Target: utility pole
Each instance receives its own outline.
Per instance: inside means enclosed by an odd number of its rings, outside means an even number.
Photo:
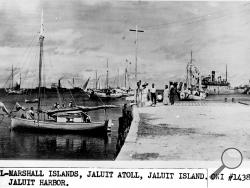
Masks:
[[[138,32],[145,32],[142,30],[138,30],[138,27],[137,24],[135,29],[129,29],[129,31],[131,31],[135,32],[135,38],[136,38],[135,42],[136,46],[135,51],[135,78],[137,84],[138,79],[137,81],[138,77],[137,79],[137,60],[138,46]]]

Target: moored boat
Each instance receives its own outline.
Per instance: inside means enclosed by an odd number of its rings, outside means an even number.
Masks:
[[[101,129],[104,131],[108,128],[108,121],[102,122],[93,122],[85,123],[81,121],[82,122],[70,122],[70,123],[65,121],[65,122],[47,121],[40,121],[32,120],[16,117],[12,117],[11,120],[11,127],[12,129],[21,128],[40,129],[56,130],[67,131],[87,131]],[[110,124],[109,124],[110,127],[112,125]]]
[[[228,78],[227,65],[226,68],[226,74],[225,79],[222,79],[221,75],[216,78],[216,71],[212,71],[211,74],[212,75],[204,76],[203,75],[202,82],[202,87],[208,95],[218,95],[233,94],[238,92],[238,91],[231,87],[229,81],[228,83]]]
[[[14,69],[12,64],[11,75],[11,86],[9,88],[5,88],[6,93],[10,95],[20,95],[24,93],[24,91],[25,90],[21,89],[21,73],[20,75],[20,79],[19,83],[15,82],[17,83],[14,83]]]
[[[206,98],[206,94],[202,88],[201,85],[201,74],[197,66],[196,67],[193,63],[192,50],[191,53],[191,58],[187,65],[186,70],[186,81],[179,86],[180,88],[180,99],[183,100],[203,100]]]
[[[41,28],[39,36],[40,51],[39,60],[39,72],[38,76],[39,80],[38,85],[38,98],[31,101],[26,100],[26,102],[37,102],[37,109],[34,113],[33,107],[29,110],[16,103],[16,114],[12,113],[11,120],[11,128],[14,129],[20,128],[33,129],[61,130],[64,131],[87,131],[100,129],[104,132],[110,130],[110,126],[112,125],[112,121],[107,119],[102,122],[96,122],[92,121],[90,117],[87,113],[89,111],[101,109],[104,109],[106,114],[106,109],[116,107],[108,105],[89,107],[77,106],[74,107],[50,110],[45,110],[41,108],[41,89],[42,81],[43,47],[44,38],[43,25],[43,14],[42,12],[41,23]],[[22,109],[25,113],[19,113]],[[87,82],[86,84],[85,88],[87,86]]]

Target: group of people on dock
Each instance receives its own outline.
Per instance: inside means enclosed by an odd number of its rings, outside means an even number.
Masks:
[[[167,84],[166,86],[165,84],[165,88],[163,94],[163,104],[166,105],[170,104],[172,105],[174,104],[174,100],[175,94],[176,93],[173,85],[171,83],[170,86],[170,90]]]
[[[165,88],[163,92],[163,95],[157,94],[157,91],[154,83],[153,82],[150,88],[149,85],[146,81],[144,84],[141,84],[141,79],[138,83],[137,81],[136,98],[136,102],[137,104],[146,105],[156,106],[157,101],[163,101],[163,104],[166,105],[173,105],[175,100],[175,94],[176,92],[173,84],[171,82],[170,85],[165,85]]]

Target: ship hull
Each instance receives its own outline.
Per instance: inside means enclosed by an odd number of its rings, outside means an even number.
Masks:
[[[232,88],[228,86],[220,86],[212,85],[214,86],[209,86],[203,87],[205,92],[208,94],[206,95],[219,95],[234,94],[238,92]]]
[[[106,122],[101,122],[81,123],[68,123],[64,122],[44,121],[39,121],[20,118],[16,117],[12,117],[11,120],[11,128],[14,129],[22,128],[27,129],[44,129],[48,130],[67,131],[89,131],[98,130],[102,129],[105,130],[107,125]]]

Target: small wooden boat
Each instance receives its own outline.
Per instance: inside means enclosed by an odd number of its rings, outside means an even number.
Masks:
[[[110,130],[110,126],[112,125],[112,121],[107,119],[102,122],[92,122],[90,116],[86,112],[94,110],[102,109],[113,108],[114,106],[107,105],[90,107],[78,106],[70,108],[66,108],[50,110],[46,110],[41,108],[41,86],[42,76],[43,44],[44,38],[43,19],[43,15],[42,13],[41,24],[41,29],[39,39],[40,46],[39,65],[38,99],[30,100],[25,102],[37,102],[37,110],[35,113],[33,110],[33,106],[29,111],[17,103],[16,104],[16,113],[20,110],[25,111],[25,115],[21,113],[23,115],[16,116],[19,114],[13,115],[12,113],[11,122],[11,128],[14,129],[20,128],[37,129],[41,129],[71,131],[87,131],[101,129],[106,133],[106,131]],[[87,82],[84,87],[86,87],[88,82]]]
[[[94,130],[101,129],[105,132],[109,131],[112,125],[112,121],[110,120],[106,120],[103,122],[92,122],[90,116],[85,112],[95,110],[111,108],[115,108],[118,106],[110,105],[105,105],[101,106],[87,107],[79,106],[72,108],[59,109],[51,110],[40,112],[40,116],[41,114],[43,118],[44,117],[46,116],[46,120],[40,117],[40,121],[37,117],[33,119],[27,119],[25,116],[21,117],[14,117],[16,116],[11,117],[11,129],[22,128],[43,129],[63,131],[89,131]],[[25,109],[18,104],[19,109]]]
[[[73,119],[71,119],[71,122],[67,122],[67,120],[65,117],[65,122],[62,121],[63,117],[62,119],[61,117],[59,121],[52,121],[54,120],[48,121],[42,121],[32,120],[16,117],[12,117],[11,120],[11,128],[14,129],[20,128],[39,129],[43,129],[63,131],[91,131],[99,129],[103,129],[103,131],[107,131],[110,126],[112,125],[111,121],[106,120],[105,122],[91,122],[87,123],[82,121],[78,122],[80,120]]]

